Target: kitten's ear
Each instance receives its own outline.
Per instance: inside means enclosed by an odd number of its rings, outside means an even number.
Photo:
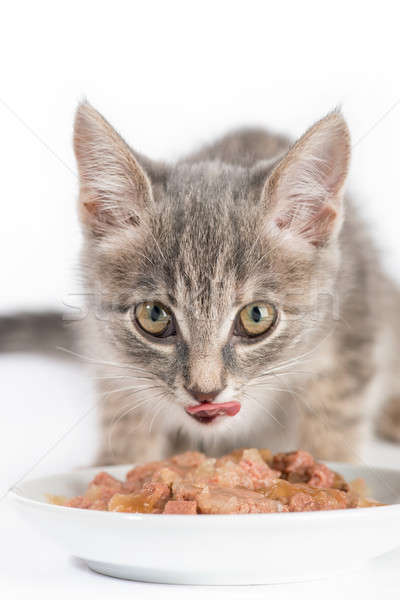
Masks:
[[[274,226],[292,235],[298,236],[316,247],[323,246],[339,232],[342,221],[342,196],[350,159],[350,137],[346,123],[340,112],[336,111],[329,114],[309,129],[294,145],[274,169],[268,178],[263,191],[263,198],[273,219]]]
[[[152,202],[152,192],[149,179],[135,158],[130,148],[106,120],[88,103],[84,101],[77,109],[74,128],[74,148],[78,166],[80,182],[80,214],[83,224],[96,234],[102,234],[112,226],[122,226],[128,223],[138,224],[145,216],[148,209]]]

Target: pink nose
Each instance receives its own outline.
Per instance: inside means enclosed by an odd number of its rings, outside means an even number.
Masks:
[[[204,403],[213,402],[218,395],[222,390],[219,389],[208,392],[203,392],[196,388],[186,388],[188,387],[184,388],[190,393],[195,400],[200,403]]]

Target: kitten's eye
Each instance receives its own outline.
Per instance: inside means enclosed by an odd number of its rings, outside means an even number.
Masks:
[[[276,321],[277,315],[277,311],[272,304],[261,302],[254,302],[244,307],[240,312],[237,318],[236,329],[236,334],[238,335],[250,337],[256,337],[265,333],[272,328]]]
[[[173,320],[171,312],[161,304],[157,302],[146,301],[137,305],[135,309],[135,318],[141,329],[150,334],[157,337],[166,337],[175,333],[175,329],[173,325]]]

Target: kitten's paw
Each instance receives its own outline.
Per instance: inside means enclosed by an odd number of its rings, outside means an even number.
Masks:
[[[392,397],[385,403],[378,416],[375,428],[377,435],[393,442],[400,443],[400,395]]]

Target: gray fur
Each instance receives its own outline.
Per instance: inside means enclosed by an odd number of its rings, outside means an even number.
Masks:
[[[236,131],[172,165],[156,164],[132,151],[104,119],[86,103],[78,109],[75,131],[75,147],[81,179],[80,211],[85,237],[81,266],[89,299],[89,315],[82,323],[84,356],[98,367],[99,399],[104,436],[99,463],[149,460],[191,446],[218,453],[238,445],[261,446],[286,449],[300,445],[324,459],[357,459],[359,440],[368,415],[367,400],[373,389],[392,401],[381,422],[380,431],[387,436],[400,439],[399,385],[394,383],[398,350],[398,292],[382,273],[372,241],[350,198],[345,198],[344,225],[338,233],[342,212],[340,197],[347,169],[348,133],[342,117],[335,113],[313,127],[290,151],[287,139],[256,128]],[[254,300],[274,302],[285,319],[271,336],[251,345],[233,336],[229,323],[241,307]],[[188,385],[206,392],[228,386],[230,397],[242,401],[241,413],[210,426],[200,425],[185,413]],[[139,333],[132,320],[132,307],[144,300],[159,300],[174,311],[180,331],[174,340],[153,341]],[[331,165],[306,149],[313,135],[322,148],[325,130],[339,146]],[[321,195],[325,178],[332,183],[326,220],[311,233],[325,202]],[[291,170],[300,156],[306,169],[297,183]],[[282,219],[277,213],[285,193],[292,207]],[[314,184],[308,191],[304,181],[314,176],[311,160],[321,169]],[[399,425],[391,427],[395,413]]]
[[[98,290],[105,306],[103,319],[94,318],[94,306],[85,325],[88,346],[98,355],[100,373],[111,378],[100,382],[104,443],[99,462],[149,459],[188,446],[219,452],[238,444],[276,446],[300,444],[323,458],[357,459],[359,435],[367,415],[367,395],[382,368],[384,339],[387,334],[388,317],[396,311],[397,292],[384,293],[390,285],[382,275],[374,246],[351,201],[346,198],[346,217],[340,236],[310,252],[265,233],[265,225],[273,214],[262,200],[265,188],[289,147],[287,140],[262,130],[238,130],[173,165],[156,165],[132,152],[118,137],[119,160],[127,162],[126,152],[137,160],[130,174],[134,184],[126,189],[124,206],[109,209],[107,196],[115,198],[115,190],[102,191],[100,211],[90,218],[103,220],[101,209],[115,211],[137,210],[134,223],[119,220],[95,235],[97,223],[84,218],[86,241],[82,260],[88,291]],[[271,300],[290,320],[288,326],[243,352],[229,333],[219,340],[221,324],[233,309],[249,302],[250,298]],[[212,428],[194,423],[184,410],[187,400],[183,387],[195,385],[205,391],[224,388],[230,380],[232,397],[242,400],[243,409],[236,417]],[[95,153],[89,165],[84,154],[85,146],[110,135],[110,126],[87,104],[78,111],[76,151],[81,170],[81,205],[97,193],[92,169],[121,169],[109,158],[106,166]],[[174,342],[153,343],[138,333],[128,316],[132,306],[146,299],[162,301],[183,320],[185,329]],[[137,197],[138,182],[143,183],[142,167],[148,179],[147,201]],[[119,385],[121,373],[127,376],[126,386]],[[86,140],[80,134],[83,118],[85,126]],[[344,122],[337,118],[346,136]]]

